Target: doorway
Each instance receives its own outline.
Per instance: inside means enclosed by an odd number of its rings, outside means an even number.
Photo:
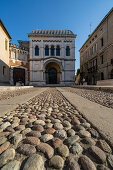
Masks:
[[[25,69],[19,68],[13,68],[13,77],[14,85],[16,85],[16,82],[22,81],[20,82],[24,83],[25,86]]]
[[[57,84],[57,70],[54,68],[50,68],[48,71],[48,84]]]

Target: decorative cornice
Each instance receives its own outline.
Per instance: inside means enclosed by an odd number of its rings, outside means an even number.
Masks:
[[[39,58],[35,59],[37,58],[33,59],[29,59],[29,61],[42,61],[46,60],[50,59],[48,60],[55,59],[59,60],[63,61],[61,60],[68,61],[75,61],[77,59],[69,59],[63,58],[53,57],[55,58],[51,57],[46,57],[48,58]]]

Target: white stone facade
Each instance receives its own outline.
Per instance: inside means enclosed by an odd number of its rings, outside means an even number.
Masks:
[[[50,69],[55,67],[57,71],[57,79],[60,79],[56,82],[58,83],[50,83],[53,84],[67,85],[74,84],[75,82],[75,41],[76,35],[75,35],[70,31],[57,31],[39,30],[35,30],[31,32],[33,33],[28,34],[29,40],[29,54],[30,60],[29,58],[30,66],[30,85],[42,86],[43,85],[50,84],[49,79],[47,83],[47,78],[49,74],[50,77],[50,75],[47,70],[47,66],[49,66],[49,70]],[[49,48],[49,54],[47,57],[45,54],[45,47],[48,46]],[[56,55],[56,47],[59,46],[60,48],[60,56]],[[39,49],[39,56],[35,55],[35,49],[37,45]],[[68,46],[70,50],[70,55],[68,56],[66,56],[66,47]],[[51,55],[51,47],[54,46],[54,55]]]

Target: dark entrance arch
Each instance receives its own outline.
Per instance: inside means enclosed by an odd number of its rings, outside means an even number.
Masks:
[[[59,84],[60,82],[60,74],[61,76],[60,68],[58,64],[53,62],[51,62],[47,64],[45,70],[46,80],[46,84]]]
[[[57,70],[54,68],[50,68],[48,71],[48,84],[57,84]]]

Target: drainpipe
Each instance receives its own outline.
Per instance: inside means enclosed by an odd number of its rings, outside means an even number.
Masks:
[[[107,76],[109,76],[108,73],[108,37],[109,39],[108,34],[108,16],[107,19],[107,51],[106,55],[107,67]]]
[[[33,40],[32,42],[32,84],[33,82]]]

